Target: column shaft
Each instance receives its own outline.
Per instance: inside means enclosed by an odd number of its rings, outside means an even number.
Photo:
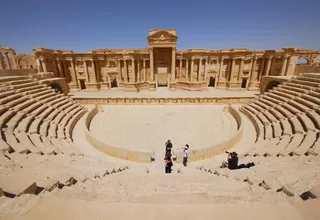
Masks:
[[[188,81],[189,70],[188,65],[189,67],[188,57],[186,60],[186,66],[185,77],[185,81]]]
[[[135,72],[135,61],[132,57],[132,77],[134,83],[136,81]]]
[[[121,60],[117,60],[118,68],[118,80],[119,78],[118,83],[122,82],[122,73]]]
[[[137,81],[140,82],[140,60],[137,60]]]
[[[258,58],[254,57],[251,71],[250,76],[250,82],[252,79],[253,74],[254,76],[255,70],[257,59]]]
[[[153,48],[151,48],[150,51],[150,81],[154,81],[154,65],[153,52]]]
[[[222,76],[222,72],[223,66],[224,58],[221,58],[220,61],[220,65],[219,72],[218,81],[221,81]]]
[[[231,62],[230,70],[229,73],[230,71],[229,76],[229,81],[233,81],[233,68],[235,64],[235,59],[232,59]]]
[[[85,73],[86,83],[89,83],[90,79],[89,75],[88,74],[88,70],[86,60],[84,60],[84,65]]]
[[[267,68],[265,74],[265,76],[268,76],[269,74],[271,65],[272,59],[271,57],[268,57],[267,62]]]
[[[8,52],[5,52],[6,61],[7,67],[8,69],[12,69],[9,57]]]
[[[95,62],[96,61],[92,60],[92,70],[93,78],[94,82],[92,83],[97,83],[97,78],[95,68]]]
[[[283,57],[283,61],[280,74],[282,75],[280,76],[284,76],[285,74],[286,69],[287,65],[288,58],[287,57]]]
[[[260,62],[260,67],[258,79],[260,82],[260,80],[262,77],[265,64],[265,58],[262,57],[261,64]]]
[[[207,77],[207,67],[208,59],[205,59],[204,73],[204,79],[203,79],[206,83]]]
[[[41,61],[43,69],[43,72],[47,72],[47,68],[45,59],[42,59]],[[73,62],[71,60],[71,62],[73,66]],[[73,70],[73,69],[72,68],[72,70]]]
[[[191,65],[190,70],[191,68],[190,75],[190,81],[193,81],[194,79],[193,75],[194,69],[194,58],[192,58],[191,61]]]
[[[175,76],[176,60],[176,53],[175,48],[172,48],[172,55],[171,70],[171,76],[173,82],[175,80]]]
[[[125,58],[124,63],[125,80],[127,82],[129,82],[128,71],[127,61]]]
[[[200,58],[199,61],[198,75],[198,80],[200,83],[201,79],[202,67],[202,58]]]
[[[77,84],[77,80],[75,66],[72,58],[71,62],[72,72],[72,82],[76,84]],[[45,73],[46,71],[46,66],[45,68]]]
[[[182,71],[182,60],[180,57],[179,62],[179,81],[181,81]]]
[[[143,59],[143,81],[146,82],[146,68],[145,61],[147,60]]]
[[[2,64],[3,60],[2,51],[1,53],[0,51],[0,69],[4,69],[3,62]]]
[[[243,60],[244,59],[240,58],[240,65],[238,74],[237,79],[237,81],[239,81],[242,73],[243,71]]]

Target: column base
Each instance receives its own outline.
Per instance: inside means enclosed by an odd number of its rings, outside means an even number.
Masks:
[[[97,83],[86,83],[86,91],[98,91],[99,89],[99,84]]]
[[[251,91],[260,91],[260,83],[258,82],[250,82],[249,85],[248,90]]]
[[[77,84],[75,83],[70,83],[68,84],[69,90],[70,91],[75,92],[73,91],[78,91],[81,89],[79,89]]]
[[[217,87],[215,87],[219,90],[224,90],[228,87],[227,86],[225,81],[221,81],[217,83]]]
[[[98,83],[100,84],[100,90],[110,90],[110,87],[108,82],[102,82]]]
[[[232,91],[233,90],[243,90],[243,88],[241,88],[241,82],[233,81],[229,82],[227,82],[227,89]]]
[[[174,87],[181,89],[192,91],[200,91],[204,90],[203,86],[203,82],[195,82],[197,81],[192,82],[188,82],[180,81],[181,82],[176,82],[176,86]]]
[[[169,90],[170,89],[172,91],[176,90],[176,82],[175,81],[171,81],[170,84]]]

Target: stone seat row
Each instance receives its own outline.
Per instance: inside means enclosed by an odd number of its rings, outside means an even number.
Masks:
[[[249,157],[239,158],[240,163],[246,164],[250,162],[254,162],[255,166],[248,168],[233,170],[213,166],[199,167],[197,168],[216,175],[234,179],[239,181],[243,181],[247,182],[251,185],[258,185],[263,187],[267,190],[272,190],[278,192],[283,192],[290,196],[295,196],[297,198],[305,192],[319,184],[320,178],[320,157],[315,157],[308,157]]]
[[[255,100],[241,108],[241,111],[248,116],[255,126],[257,134],[257,138],[255,143],[248,155],[282,155],[295,154],[299,155],[305,153],[315,154],[320,153],[318,147],[319,142],[320,114],[320,99],[312,95],[318,92],[313,90],[318,88],[319,82],[306,83],[306,78],[299,79],[294,79],[279,86],[260,96]],[[304,85],[312,86],[313,89],[305,89],[291,90],[292,85],[295,85],[303,80]]]
[[[258,135],[256,141],[249,151],[244,155],[249,155],[256,156],[260,155],[267,156],[280,156],[293,155],[301,155],[306,153],[315,155],[320,154],[320,146],[319,131],[315,129],[310,129],[305,132],[300,122],[298,122],[296,118],[285,119],[281,119],[280,123],[276,122],[264,126],[257,116],[245,109],[247,108],[242,108],[241,110],[244,114],[248,116],[250,120],[254,122]],[[292,127],[290,123],[293,123]]]
[[[0,150],[5,151],[16,151],[20,153],[37,153],[46,154],[63,152],[71,155],[79,153],[73,144],[71,138],[72,130],[77,120],[82,116],[85,111],[82,106],[70,99],[62,95],[54,93],[52,89],[37,82],[31,79],[18,77],[11,77],[2,82],[1,89],[5,91],[5,96],[1,92],[0,101],[0,125],[1,129],[0,146]]]
[[[89,156],[71,156],[60,154],[62,155],[48,155],[42,156],[34,154],[25,154],[14,153],[10,154],[0,155],[0,188],[8,195],[15,196],[19,196],[23,194],[34,194],[40,188],[46,191],[52,191],[54,188],[73,185],[77,182],[84,182],[90,179],[101,178],[107,175],[126,170],[128,167],[124,165],[118,165],[104,161],[98,160]]]

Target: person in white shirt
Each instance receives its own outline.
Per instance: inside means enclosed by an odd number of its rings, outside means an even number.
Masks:
[[[187,143],[184,148],[183,146],[183,164],[186,168],[187,165],[188,155],[189,146]]]

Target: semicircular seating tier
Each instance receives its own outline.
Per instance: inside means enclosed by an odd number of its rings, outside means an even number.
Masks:
[[[48,154],[55,154],[60,153],[72,155],[79,153],[75,147],[72,140],[72,131],[76,122],[86,111],[83,106],[68,97],[61,94],[57,94],[54,90],[34,79],[26,77],[0,77],[0,126],[1,130],[0,143],[0,150],[5,151],[23,153]]]
[[[81,153],[78,146],[73,143],[72,134],[75,125],[81,117],[86,111],[84,107],[70,98],[61,94],[57,94],[49,87],[32,78],[16,76],[18,77],[0,77],[0,125],[1,129],[0,142],[0,197],[4,195],[11,198],[18,197],[23,194],[36,194],[50,192],[55,189],[73,185],[78,182],[83,183],[88,180],[103,177],[110,174],[126,170],[128,167],[120,165]]]
[[[255,127],[257,135],[256,141],[250,150],[245,154],[255,156],[269,156],[304,155],[316,155],[320,154],[320,140],[319,136],[320,120],[320,75],[305,74],[305,75],[293,77],[291,80],[282,83],[261,95],[257,97],[250,103],[241,107],[240,111],[242,112],[251,120]]]

